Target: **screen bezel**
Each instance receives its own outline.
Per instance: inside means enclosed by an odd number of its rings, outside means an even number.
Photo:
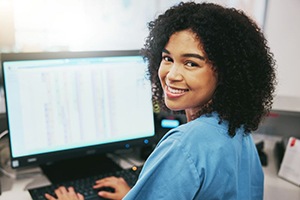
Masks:
[[[38,154],[27,156],[13,157],[12,153],[10,153],[11,163],[12,168],[21,168],[31,166],[37,166],[54,162],[66,159],[79,158],[86,156],[102,154],[109,153],[121,149],[128,149],[134,147],[140,147],[151,146],[157,142],[156,128],[154,122],[154,135],[135,139],[116,142],[105,144],[100,144],[83,147],[75,148],[67,150],[62,150]],[[5,99],[6,101],[5,86],[5,76],[3,67],[3,63],[9,61],[34,60],[52,59],[77,58],[109,57],[118,56],[139,56],[141,55],[139,50],[120,50],[116,51],[100,51],[68,52],[53,52],[13,53],[1,53],[1,70],[2,74],[4,91]],[[6,112],[7,124],[8,132],[10,128],[10,123],[8,113]],[[19,162],[17,166],[12,163],[16,160]],[[10,143],[10,152],[12,152],[12,146]],[[153,121],[155,121],[155,116],[153,112]],[[7,104],[5,104],[6,108],[7,109]],[[9,136],[10,139],[10,133]]]

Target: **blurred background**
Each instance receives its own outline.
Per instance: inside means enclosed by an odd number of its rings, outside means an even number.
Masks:
[[[167,8],[181,1],[175,0],[152,0],[148,1],[132,0],[0,0],[0,53],[13,52],[67,51],[79,51],[141,49],[148,32],[147,23],[156,17]],[[277,62],[278,83],[276,94],[273,113],[263,124],[259,130],[271,134],[285,134],[300,135],[299,115],[300,109],[300,90],[297,85],[300,85],[298,61],[298,49],[300,45],[300,0],[294,0],[211,0],[210,2],[218,3],[230,7],[241,9],[253,18],[263,30]],[[3,87],[0,83],[0,127],[5,126],[5,108]],[[203,2],[199,0],[195,2]]]

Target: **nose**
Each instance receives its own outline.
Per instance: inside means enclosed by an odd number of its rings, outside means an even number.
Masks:
[[[175,62],[170,68],[166,77],[167,77],[168,80],[173,81],[178,81],[182,80],[183,76],[182,75],[182,71],[181,66],[176,64]]]

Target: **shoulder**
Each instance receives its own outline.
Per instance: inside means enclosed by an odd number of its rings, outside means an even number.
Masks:
[[[207,168],[208,165],[217,165],[221,164],[225,160],[230,160],[235,159],[233,152],[237,152],[244,147],[241,147],[246,145],[245,140],[249,140],[249,137],[245,137],[245,132],[243,128],[238,129],[235,137],[231,137],[228,133],[228,124],[226,120],[221,123],[217,114],[213,113],[212,115],[204,115],[188,123],[178,127],[168,132],[160,141],[157,146],[158,153],[163,153],[167,150],[175,154],[185,155],[180,158],[188,159],[198,168]]]
[[[192,145],[196,143],[201,144],[214,143],[230,139],[230,137],[228,134],[228,123],[225,121],[219,124],[219,118],[217,112],[209,115],[204,115],[194,120],[169,131],[161,140],[158,144],[158,146],[167,141],[176,141],[179,143],[190,144]]]

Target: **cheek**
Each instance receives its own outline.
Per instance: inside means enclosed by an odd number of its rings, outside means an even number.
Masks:
[[[161,83],[163,83],[164,78],[165,76],[165,72],[163,68],[163,67],[160,66],[158,70],[158,75]]]
[[[212,97],[216,89],[217,85],[217,80],[215,76],[208,82],[208,86],[210,93],[210,94]]]
[[[206,91],[207,94],[213,94],[216,88],[217,84],[217,79],[215,75],[216,74],[210,73],[207,73],[203,74],[199,74],[195,76],[195,75],[190,76],[189,81],[190,84],[189,85],[191,89],[201,89],[201,91]]]

